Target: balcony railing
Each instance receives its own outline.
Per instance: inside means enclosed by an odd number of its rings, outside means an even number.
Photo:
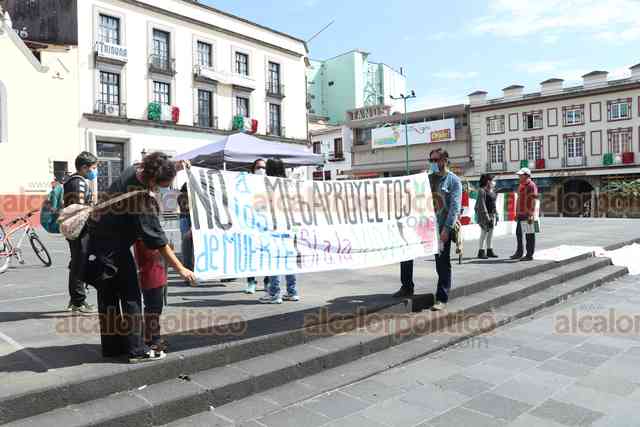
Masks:
[[[149,71],[152,72],[164,74],[172,76],[176,74],[175,65],[175,59],[159,55],[149,55]]]
[[[486,167],[487,171],[492,172],[499,172],[506,171],[507,169],[507,163],[505,162],[488,162]]]
[[[202,128],[219,129],[218,124],[218,117],[210,115],[204,115],[194,114],[194,126]]]
[[[587,160],[586,156],[578,156],[574,157],[567,157],[563,158],[563,162],[562,163],[563,167],[583,167],[587,165]]]
[[[127,117],[126,104],[124,103],[117,104],[107,103],[101,101],[97,101],[94,107],[94,114],[100,114],[109,116],[120,117]]]
[[[268,82],[267,84],[266,91],[266,95],[272,97],[279,97],[281,98],[285,96],[284,84],[281,84],[273,82]]]
[[[284,137],[285,135],[285,127],[281,126],[274,126],[270,125],[267,130],[267,135],[272,136],[277,136]]]

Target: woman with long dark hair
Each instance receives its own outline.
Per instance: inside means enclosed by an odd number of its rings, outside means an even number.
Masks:
[[[90,259],[95,258],[94,282],[98,290],[97,294],[103,357],[113,357],[128,355],[130,364],[164,358],[164,352],[158,353],[146,346],[143,339],[143,320],[141,310],[141,295],[135,263],[130,248],[139,238],[147,248],[158,251],[170,266],[174,268],[186,281],[195,282],[195,275],[177,259],[160,224],[159,217],[159,204],[153,195],[161,188],[170,187],[176,175],[176,165],[163,153],[155,152],[145,157],[142,162],[126,169],[117,180],[113,182],[108,191],[109,198],[135,191],[145,190],[95,214],[89,223],[90,237]]]

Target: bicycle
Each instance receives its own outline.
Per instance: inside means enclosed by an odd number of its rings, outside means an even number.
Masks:
[[[40,210],[34,210],[5,224],[0,223],[0,273],[4,272],[9,268],[12,257],[14,258],[21,264],[25,263],[22,253],[21,246],[27,236],[31,246],[39,260],[48,268],[52,265],[50,254],[37,235],[31,221],[31,217]],[[22,230],[24,232],[16,244],[12,241],[12,237]]]

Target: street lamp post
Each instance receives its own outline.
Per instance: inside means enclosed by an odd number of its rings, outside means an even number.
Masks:
[[[416,97],[415,92],[412,90],[410,95],[406,95],[402,94],[398,97],[394,97],[393,95],[389,95],[391,99],[396,100],[402,99],[404,104],[404,115],[403,113],[405,132],[405,160],[406,174],[408,175],[410,174],[409,157],[409,150],[408,127],[407,104],[407,100],[411,99]]]

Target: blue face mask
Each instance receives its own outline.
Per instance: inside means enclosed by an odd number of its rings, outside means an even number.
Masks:
[[[432,163],[430,169],[432,173],[436,174],[440,173],[440,169],[438,163],[436,162]]]
[[[86,179],[87,179],[91,181],[94,181],[97,177],[98,176],[97,169],[91,169],[87,172]]]

